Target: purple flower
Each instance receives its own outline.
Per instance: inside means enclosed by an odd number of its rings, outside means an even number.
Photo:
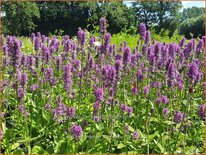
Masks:
[[[102,17],[100,19],[100,33],[102,34],[106,33],[106,19]]]
[[[31,33],[31,38],[32,44],[34,41],[35,37],[35,33]]]
[[[78,41],[81,46],[85,46],[84,45],[86,41],[86,33],[82,30],[81,29],[78,31],[77,38],[78,36]]]
[[[96,101],[102,101],[103,100],[104,92],[103,94],[103,89],[101,88],[95,88],[94,92],[96,99]]]
[[[98,116],[94,116],[93,119],[95,122],[99,122],[100,121],[100,117]]]
[[[51,68],[46,68],[44,74],[45,79],[46,81],[50,81],[53,77],[53,69]]]
[[[139,132],[135,131],[134,131],[132,135],[132,137],[134,140],[138,140],[140,136]]]
[[[150,42],[150,33],[149,29],[146,33],[145,42],[148,43]]]
[[[124,49],[123,58],[123,62],[125,65],[130,63],[131,61],[131,54],[130,49],[131,48],[127,47]]]
[[[116,76],[116,71],[115,67],[110,65],[106,65],[106,67],[105,65],[102,71],[103,77],[104,75],[104,80],[108,82],[106,83],[110,85],[113,84],[114,84]]]
[[[19,98],[23,98],[24,96],[24,89],[21,87],[19,87],[17,91],[17,94]]]
[[[109,44],[111,39],[111,34],[110,33],[106,33],[105,35],[104,33],[104,44],[106,48]]]
[[[174,117],[174,122],[176,123],[180,123],[182,121],[183,117],[183,113],[182,113],[178,111],[179,112],[175,112]]]
[[[185,37],[180,41],[179,46],[182,47],[183,47],[183,46],[185,42],[186,38]]]
[[[170,103],[169,102],[169,98],[168,100],[167,96],[162,95],[162,102],[166,104]]]
[[[169,54],[172,59],[175,59],[176,55],[176,53],[175,49],[176,45],[173,43],[169,45]]]
[[[71,107],[67,108],[67,113],[70,118],[74,118],[75,116],[76,109],[74,107]]]
[[[148,85],[146,86],[145,87],[143,91],[144,91],[144,94],[148,95],[150,90],[150,86]]]
[[[121,106],[120,107],[123,112],[126,112],[128,108],[129,107],[125,104],[121,104]]]
[[[115,63],[115,68],[117,72],[120,72],[122,69],[122,61],[118,59],[117,59]]]
[[[55,78],[51,78],[50,80],[50,84],[51,86],[55,86],[57,82],[57,79]]]
[[[96,38],[94,36],[90,38],[90,45],[93,46],[95,41],[96,41]]]
[[[20,82],[23,88],[25,86],[28,79],[26,73],[22,73],[21,75],[21,79]]]
[[[129,133],[129,127],[126,123],[125,128],[125,132],[128,133]]]
[[[136,76],[138,80],[138,82],[141,82],[144,78],[144,76],[142,72],[142,69],[138,69],[136,73]]]
[[[198,115],[203,118],[205,117],[205,104],[200,104],[202,105],[199,105]]]
[[[39,87],[38,84],[33,84],[35,85],[30,86],[30,90],[32,91],[36,91],[38,88]]]
[[[169,109],[168,108],[164,108],[162,111],[163,115],[166,116],[169,114]]]
[[[127,107],[127,111],[130,117],[132,116],[133,111],[133,107]]]
[[[66,66],[65,64],[63,77],[64,81],[64,88],[67,92],[68,91],[71,89],[73,81],[72,83],[71,74],[71,72],[72,68],[70,64],[67,64]]]
[[[51,110],[51,104],[49,103],[48,102],[45,106],[45,107],[47,110]]]
[[[114,96],[114,90],[115,89],[111,88],[109,90],[109,96],[112,97]]]
[[[41,46],[41,39],[39,37],[35,37],[34,42],[34,48],[37,52],[40,48]]]
[[[24,111],[24,105],[22,104],[18,106],[18,110],[23,113]]]
[[[192,79],[192,80],[197,82],[201,80],[202,76],[203,76],[202,73],[199,68],[196,62],[192,62],[189,66],[189,70],[187,74],[190,79]]]
[[[99,107],[99,103],[100,102],[96,101],[93,106],[94,109],[93,114],[97,114]]]
[[[132,88],[132,91],[134,95],[137,95],[138,93],[138,89],[139,88],[136,87]]]
[[[176,66],[174,63],[170,63],[168,67],[168,70],[167,77],[171,79],[175,79],[177,77],[177,73]]]
[[[81,126],[79,126],[75,124],[74,124],[71,129],[71,132],[74,139],[78,139],[81,138],[83,130],[82,132],[82,130]]]
[[[43,54],[43,58],[46,63],[47,65],[50,59],[50,51],[48,47],[44,47],[43,45],[42,50]]]
[[[146,27],[144,23],[140,23],[139,27],[139,31],[140,35],[141,36],[144,41],[146,37]]]

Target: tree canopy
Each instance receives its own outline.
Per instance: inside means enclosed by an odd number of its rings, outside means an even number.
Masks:
[[[108,25],[108,31],[113,34],[118,33],[124,29],[131,30],[141,22],[144,22],[148,28],[154,28],[157,33],[167,30],[171,37],[177,29],[181,34],[185,34],[188,38],[189,29],[187,24],[192,25],[196,23],[196,28],[200,30],[195,36],[198,36],[199,32],[202,36],[203,29],[202,31],[203,26],[200,24],[203,20],[202,16],[204,15],[204,8],[199,8],[195,7],[184,9],[182,13],[179,11],[182,7],[182,2],[176,2],[158,1],[150,2],[131,2],[131,7],[123,2],[56,2],[40,1],[38,2],[3,2],[2,9],[4,15],[2,19],[3,23],[3,34],[22,35],[30,35],[30,33],[39,31],[44,34],[53,33],[57,30],[62,30],[65,34],[76,35],[79,27],[86,28],[90,31],[95,29],[99,24],[99,19],[102,17],[106,17]],[[128,31],[131,33],[134,31]]]
[[[2,7],[2,9],[5,14],[5,16],[3,16],[3,21],[2,19],[3,25],[3,29],[4,33],[8,34],[19,35],[25,35],[29,33],[34,30],[37,25],[33,22],[36,20],[40,18],[39,8],[38,7],[36,3],[28,2],[3,2]]]

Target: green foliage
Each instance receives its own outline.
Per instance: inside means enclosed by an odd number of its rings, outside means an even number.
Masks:
[[[205,35],[204,34],[205,27],[204,22],[204,17],[205,19],[204,15],[201,16],[193,18],[189,18],[184,21],[181,25],[180,30],[180,34],[184,34],[186,38],[190,39],[190,38],[194,37],[195,38],[201,36]],[[191,34],[192,32],[193,36]]]
[[[183,9],[182,16],[182,21],[183,21],[189,18],[196,18],[197,17],[205,14],[205,8],[201,7],[202,8],[196,7],[193,6],[192,8],[187,8]]]
[[[2,18],[3,26],[4,26],[3,28],[4,34],[21,35],[27,35],[33,31],[35,29],[36,25],[34,24],[34,20],[39,19],[40,16],[39,11],[39,10],[36,4],[31,2],[4,2],[2,5],[2,9],[5,14],[6,15]]]
[[[119,33],[123,28],[127,28],[131,27],[134,23],[134,15],[133,10],[121,2],[114,2],[110,3],[97,3],[97,8],[94,13],[93,13],[89,19],[89,24],[91,24],[95,23],[95,25],[98,25],[99,23],[99,19],[102,17],[106,17],[108,24],[108,31],[111,33]]]
[[[78,27],[86,28],[90,14],[93,14],[93,10],[97,9],[96,8],[97,3],[91,2],[84,3],[80,2],[37,2],[40,11],[41,19],[35,23],[39,26],[36,29],[36,31],[39,31],[45,34],[51,33],[54,34],[56,30],[61,29],[64,31],[64,34],[75,35],[76,35],[77,31],[78,31]]]
[[[134,10],[136,16],[136,20],[140,22],[145,22],[145,24],[149,27],[154,27],[157,33],[159,33],[161,29],[166,29],[170,31],[170,34],[168,35],[172,36],[173,32],[177,29],[179,21],[179,16],[180,16],[179,12],[182,7],[182,6],[181,2],[170,2],[162,1],[158,1],[156,2],[136,2],[132,3],[132,7]]]

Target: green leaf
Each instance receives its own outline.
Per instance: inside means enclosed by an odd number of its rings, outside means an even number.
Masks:
[[[120,149],[125,148],[123,147],[127,147],[122,143],[118,144],[117,148]]]
[[[100,131],[101,129],[99,125],[97,124],[95,124],[96,129]]]
[[[106,135],[101,136],[104,138],[109,142],[111,142],[111,137]]]
[[[66,144],[65,140],[60,140],[57,144],[54,150],[54,153],[65,153]]]
[[[159,143],[154,139],[155,144],[157,145],[161,152],[162,153],[166,152],[165,151],[161,144]]]
[[[164,121],[165,124],[169,125],[176,124],[174,122],[170,121]]]
[[[32,149],[32,153],[35,154],[47,154],[49,153],[45,151],[42,147],[38,146],[34,146]]]
[[[154,134],[148,136],[148,140],[151,141],[157,136],[159,137],[159,134],[157,130]]]
[[[20,150],[16,150],[11,153],[13,154],[24,154],[23,150],[21,148]]]
[[[19,143],[14,143],[13,145],[12,143],[11,150],[15,150],[18,146],[19,148]]]

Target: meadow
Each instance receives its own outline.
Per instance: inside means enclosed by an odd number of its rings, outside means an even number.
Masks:
[[[205,121],[204,88],[206,84],[204,80],[204,67],[205,37],[188,40],[181,36],[170,38],[163,37],[150,33],[142,22],[137,29],[138,33],[131,36],[124,33],[113,35],[106,31],[106,19],[101,17],[99,33],[90,33],[83,29],[79,29],[76,37],[71,38],[67,35],[63,36],[46,36],[40,33],[32,33],[30,38],[10,36],[3,38],[3,102],[0,116],[2,120],[2,129],[0,130],[1,152],[8,154],[32,154],[101,153],[147,154],[156,153],[204,153],[204,148]]]

